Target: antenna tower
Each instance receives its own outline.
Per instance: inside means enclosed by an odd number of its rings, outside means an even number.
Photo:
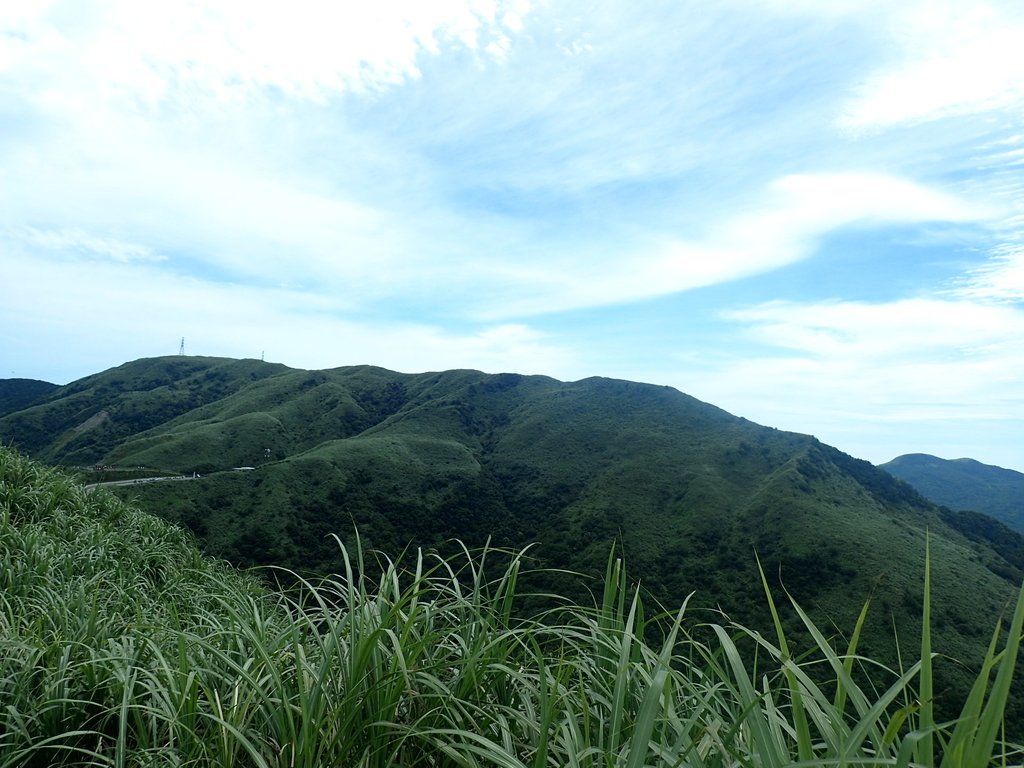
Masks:
[[[178,354],[182,356],[186,355],[185,354],[185,341],[184,337],[182,337],[179,348],[179,350]]]

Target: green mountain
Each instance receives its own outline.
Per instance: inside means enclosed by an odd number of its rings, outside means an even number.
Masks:
[[[1024,543],[948,514],[887,473],[806,436],[759,426],[667,387],[596,378],[566,383],[543,377],[459,371],[406,375],[364,365],[309,372],[251,360],[171,357],[136,361],[62,387],[34,406],[0,418],[0,438],[50,463],[153,468],[201,477],[177,482],[154,482],[118,489],[148,510],[193,529],[210,553],[240,564],[277,564],[309,574],[340,570],[335,534],[351,543],[357,527],[365,546],[393,553],[411,544],[450,552],[452,539],[519,548],[533,542],[538,564],[591,574],[603,573],[610,541],[620,540],[631,572],[660,602],[674,607],[695,590],[693,605],[721,609],[744,623],[771,627],[759,585],[755,551],[773,585],[783,584],[823,624],[848,632],[866,598],[875,603],[861,641],[864,652],[896,661],[891,649],[894,624],[901,637],[919,637],[925,534],[930,531],[938,650],[970,666],[982,657],[990,628],[1024,576]],[[578,594],[594,583],[548,574],[532,582],[536,589]],[[954,663],[938,663],[943,690],[962,691],[970,675]],[[787,627],[797,627],[796,614],[786,614]]]
[[[57,388],[57,385],[47,382],[29,379],[13,378],[15,379],[0,379],[0,416],[26,408],[43,398]]]
[[[959,510],[971,510],[992,516],[1019,532],[1024,533],[1024,473],[986,464],[967,458],[948,460],[925,454],[907,454],[879,466],[896,477],[910,484],[924,496],[938,504]]]

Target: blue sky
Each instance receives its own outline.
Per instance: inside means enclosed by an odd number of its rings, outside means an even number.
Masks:
[[[461,368],[546,374],[566,381],[597,375],[666,384],[765,425],[806,433],[875,463],[912,451],[975,459],[1024,471],[1024,6],[1018,2],[790,0],[643,3],[504,0],[255,3],[238,1],[143,4],[124,0],[6,3],[0,11],[0,375],[65,382],[141,357],[176,353],[182,336],[189,354],[260,357],[307,369],[369,363],[409,372]]]

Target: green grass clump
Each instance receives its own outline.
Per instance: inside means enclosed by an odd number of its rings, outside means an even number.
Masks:
[[[774,639],[726,622],[687,632],[685,608],[648,618],[638,589],[630,585],[620,561],[609,556],[601,597],[592,608],[566,604],[531,619],[518,618],[524,553],[486,549],[446,559],[418,552],[376,563],[370,580],[361,549],[342,550],[343,572],[315,583],[302,581],[286,594],[267,591],[254,580],[201,556],[184,533],[101,492],[90,494],[67,478],[0,448],[0,768],[60,765],[125,766],[464,766],[626,768],[650,766],[981,766],[1019,763],[1020,749],[1004,742],[1001,725],[1024,622],[1023,591],[1003,642],[997,629],[978,679],[956,722],[934,723],[931,708],[930,594],[926,585],[921,660],[902,670],[887,670],[856,654],[860,623],[840,651],[793,602],[817,653],[794,658],[780,619]],[[869,666],[881,689],[861,682]],[[773,616],[780,615],[764,583]]]

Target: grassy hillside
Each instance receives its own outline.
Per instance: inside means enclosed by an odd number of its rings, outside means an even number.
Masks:
[[[57,388],[57,385],[42,381],[29,379],[0,379],[0,417],[13,412],[25,409],[43,398]]]
[[[23,450],[48,462],[86,465],[100,461],[106,453],[126,439],[201,406],[242,390],[245,386],[286,369],[281,366],[258,361],[176,356],[136,361],[55,389],[34,406],[11,413],[0,419],[0,438],[10,441]]]
[[[942,609],[933,617],[946,653],[963,663],[937,662],[940,712],[951,713],[985,653],[989,629],[1024,577],[1024,547],[1018,539],[994,546],[994,534],[935,507],[902,482],[809,437],[758,426],[670,388],[603,379],[565,383],[546,378],[464,371],[409,375],[364,366],[309,372],[245,361],[167,358],[132,363],[66,387],[48,402],[0,420],[0,437],[25,445],[44,436],[38,430],[20,439],[19,420],[53,425],[52,438],[34,450],[45,459],[153,467],[203,475],[197,480],[126,487],[118,490],[148,510],[193,529],[208,552],[242,565],[277,564],[313,576],[343,569],[333,533],[351,545],[357,527],[367,546],[398,553],[412,544],[448,556],[458,551],[452,540],[517,548],[537,542],[530,555],[542,566],[595,575],[603,572],[610,544],[620,540],[632,572],[661,604],[678,605],[693,591],[692,616],[720,607],[745,624],[769,631],[773,620],[759,593],[756,551],[774,588],[786,587],[823,626],[851,627],[868,597],[876,605],[862,631],[862,648],[895,664],[894,626],[908,655],[921,629],[921,579],[927,530],[932,536],[934,594]],[[529,588],[586,597],[589,584],[566,573],[545,572],[528,578]],[[76,433],[81,421],[106,412],[104,422]],[[802,623],[794,612],[781,619],[795,633]],[[1013,716],[1024,718],[1023,696],[1015,698]]]
[[[958,510],[971,510],[992,516],[1019,532],[1024,534],[1024,473],[986,464],[970,459],[946,460],[925,454],[907,454],[880,466],[892,475],[905,481],[934,502]]]
[[[794,661],[789,650],[797,638],[777,628],[767,637],[721,621],[705,628],[706,644],[688,636],[684,608],[646,619],[642,603],[616,559],[608,558],[598,601],[591,607],[566,605],[535,619],[516,619],[523,559],[514,553],[482,551],[445,559],[418,553],[375,569],[378,579],[368,580],[361,549],[344,558],[344,574],[278,595],[200,553],[182,532],[99,491],[91,494],[64,476],[0,447],[0,751],[0,766],[219,766],[223,768],[319,768],[325,765],[534,768],[571,765],[583,768],[752,765],[938,765],[1006,765],[1021,758],[1021,747],[1001,742],[1000,725],[1024,622],[1024,589],[1018,599],[1001,661],[990,651],[970,697],[957,702],[958,724],[935,724],[932,711],[931,635],[924,630],[901,671],[886,670],[858,657],[856,639],[837,651],[808,619],[799,633],[816,652]],[[884,684],[877,691],[857,684],[864,665]],[[922,616],[940,611],[926,585],[921,593]],[[743,661],[754,644],[759,648],[756,669]],[[495,571],[487,562],[497,556],[506,566]],[[757,581],[747,587],[769,602]]]

